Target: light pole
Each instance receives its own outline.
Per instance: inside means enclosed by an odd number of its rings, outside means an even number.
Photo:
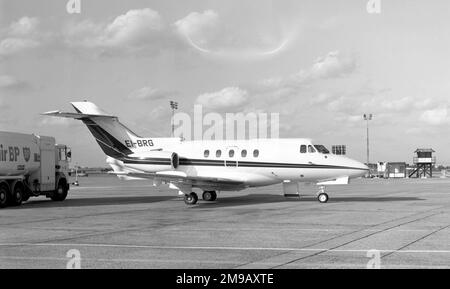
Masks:
[[[372,120],[373,116],[372,114],[364,114],[363,117],[366,122],[366,128],[367,132],[366,132],[367,150],[367,166],[369,166],[369,121]]]
[[[174,120],[175,110],[179,109],[178,108],[178,102],[172,101],[170,101],[170,106],[172,110],[172,114],[171,129],[172,132],[171,133],[172,137],[174,137]]]

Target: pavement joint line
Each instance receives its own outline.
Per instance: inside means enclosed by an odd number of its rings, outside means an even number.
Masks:
[[[201,263],[224,264],[234,264],[237,262],[229,261],[220,261],[198,260],[178,260],[156,259],[135,259],[123,258],[125,259],[117,258],[108,259],[106,258],[82,258],[83,262],[89,261],[110,262],[136,262],[147,263],[151,262],[168,263],[172,263],[176,262],[183,263]],[[0,256],[0,259],[21,260],[44,260],[63,261],[67,261],[67,258],[55,257],[34,257],[12,256]]]
[[[110,244],[106,244],[82,243],[78,244],[72,243],[0,243],[0,247],[15,246],[24,246],[37,247],[41,246],[56,247],[108,247],[145,249],[166,249],[170,250],[183,249],[192,250],[190,249],[201,250],[232,250],[237,251],[241,250],[264,251],[300,251],[298,252],[307,251],[340,252],[366,252],[374,249],[344,249],[322,248],[290,248],[276,247],[272,248],[266,247],[242,247],[220,246],[167,246],[145,245]],[[397,253],[450,253],[450,250],[402,250]],[[379,251],[384,253],[397,252],[397,250],[381,249]]]
[[[43,244],[47,242],[51,242],[66,241],[84,238],[94,237],[98,236],[129,232],[138,231],[146,229],[154,230],[163,226],[183,225],[183,224],[191,222],[189,220],[185,221],[163,224],[155,224],[135,227],[117,230],[117,229],[106,231],[94,231],[90,230],[73,236],[56,238],[44,240],[36,240],[34,244]],[[34,241],[27,241],[32,242]],[[27,243],[32,244],[34,243]]]
[[[448,261],[450,249],[446,237],[450,230],[439,230],[449,224],[450,201],[440,201],[441,196],[447,196],[447,188],[450,181],[446,181],[443,186],[436,187],[431,183],[416,189],[403,189],[386,183],[383,189],[367,190],[368,196],[359,202],[357,192],[366,185],[358,185],[342,193],[336,192],[336,198],[350,198],[346,201],[330,203],[326,206],[317,204],[313,195],[302,195],[304,203],[277,201],[284,197],[273,194],[253,204],[251,198],[256,198],[262,193],[225,195],[224,199],[231,197],[230,201],[214,206],[202,203],[194,208],[184,208],[182,199],[174,197],[163,201],[161,207],[151,200],[138,205],[136,201],[129,202],[121,201],[100,203],[98,208],[87,200],[79,205],[67,206],[32,204],[25,210],[14,208],[0,211],[0,218],[11,214],[20,221],[31,219],[25,223],[0,225],[0,231],[4,231],[4,238],[0,238],[0,265],[3,258],[24,258],[22,262],[33,267],[37,264],[56,264],[56,260],[47,262],[41,258],[64,257],[60,253],[73,248],[85,251],[89,267],[116,267],[115,260],[122,260],[125,267],[133,267],[132,259],[136,261],[134,266],[169,267],[182,266],[178,259],[190,257],[193,267],[200,266],[203,258],[212,264],[217,260],[215,267],[228,267],[218,262],[231,261],[229,266],[242,266],[241,262],[254,259],[249,265],[274,266],[286,260],[311,255],[301,261],[286,265],[286,269],[299,267],[314,268],[354,266],[352,259],[363,260],[367,252],[364,248],[383,248],[381,258],[388,256],[383,268],[395,267],[428,268],[450,268]],[[239,233],[246,230],[251,234],[260,234],[261,238],[246,242],[231,238],[214,242],[172,240],[179,235],[183,236],[189,231],[194,231],[191,236],[211,236],[215,239],[215,228],[208,227],[226,227],[219,230],[229,234]],[[98,187],[86,187],[72,195],[76,198],[83,198],[91,188],[94,198],[106,197],[117,198],[119,194],[104,192]],[[407,225],[401,225],[382,234],[382,229],[441,210],[441,215]],[[272,238],[287,231],[295,231],[290,236],[300,236],[301,242],[286,242],[279,240],[264,242],[264,238]],[[38,218],[51,218],[60,215],[63,222],[47,222],[30,218],[40,207],[45,214],[36,214]],[[375,203],[384,196],[399,196],[399,202]],[[104,221],[119,210],[118,224],[102,226],[111,223]],[[47,234],[47,229],[54,230],[60,229],[71,231],[66,234]],[[373,232],[381,234],[361,241],[356,239]],[[316,242],[337,235],[345,236],[328,242]],[[133,230],[142,229],[136,236],[127,233],[130,226]],[[179,225],[180,218],[193,223],[186,226]],[[21,260],[4,260],[6,264],[20,264]],[[406,237],[391,245],[389,238]],[[87,227],[76,232],[77,225],[87,223]],[[137,196],[141,197],[142,188],[137,187]],[[166,254],[173,257],[160,262]],[[155,264],[143,263],[154,258]],[[243,199],[243,205],[238,203],[238,197]],[[365,214],[359,219],[353,219],[359,214]],[[125,244],[120,247],[110,247],[115,244]],[[285,258],[270,258],[285,254]],[[39,261],[27,261],[27,256]],[[122,214],[131,207],[130,214]],[[84,243],[92,247],[78,247]],[[118,239],[108,234],[117,233]],[[414,198],[402,198],[413,194]],[[302,239],[309,234],[314,237]],[[18,243],[31,245],[21,247]],[[227,255],[225,259],[215,256]],[[1,247],[1,243],[12,245]],[[99,262],[103,259],[111,264]],[[55,246],[44,247],[47,243]],[[310,219],[310,215],[320,217]],[[67,222],[70,227],[62,227]],[[151,190],[155,194],[164,194]],[[4,222],[10,222],[6,216]],[[213,218],[213,222],[204,220]],[[180,232],[172,235],[172,231]],[[113,187],[119,190],[123,187]],[[341,245],[349,241],[348,245]]]
[[[328,229],[322,228],[262,228],[193,228],[195,229],[190,228],[189,231],[271,231],[308,231],[331,232],[354,232],[354,230],[346,229],[338,229],[332,228]],[[99,232],[102,230],[97,228],[73,227],[33,227],[32,230],[52,230],[75,231]],[[406,232],[430,232],[432,229],[399,229],[395,231]],[[2,227],[20,229],[30,229],[26,226],[21,226],[13,227],[9,225],[5,226],[0,224],[0,228]],[[161,231],[180,231],[180,228],[161,228]],[[368,232],[377,232],[380,230],[372,229],[362,229],[361,232],[367,231]]]
[[[147,212],[149,208],[144,208],[146,209],[137,209],[139,210],[134,209],[117,211],[107,212],[98,213],[94,214],[90,214],[73,216],[68,216],[60,218],[50,218],[42,219],[27,221],[12,223],[1,224],[3,225],[1,226],[7,226],[21,224],[26,224],[44,222],[54,221],[58,221],[70,219],[76,219],[88,217],[93,217],[109,215],[123,214],[139,212]],[[27,208],[21,208],[24,209],[29,209]]]
[[[395,251],[393,252],[389,252],[380,258],[384,258],[395,253],[400,252],[405,248],[422,240],[434,234],[444,230],[450,227],[450,223],[449,225],[445,226],[442,227],[437,230],[432,231],[432,232],[421,237],[399,248]]]
[[[336,249],[366,238],[370,237],[376,234],[385,232],[394,228],[398,227],[431,217],[437,215],[442,214],[438,212],[438,213],[431,214],[402,223],[376,231],[358,238],[345,242],[334,247],[330,249],[316,252],[310,255],[294,259],[290,261],[283,264],[280,264],[270,269],[280,268],[279,267],[291,264],[298,261],[317,256],[323,253],[328,252]],[[412,217],[413,216],[407,216],[388,221],[379,224],[372,227],[375,227],[389,223],[391,222],[395,222],[399,220]],[[352,233],[346,233],[334,238],[332,238],[327,241],[332,240],[340,237],[349,235],[354,234]],[[312,246],[322,243],[326,243],[326,239],[325,241],[316,242],[315,244],[311,245]],[[416,214],[415,215],[425,214],[432,210]],[[354,232],[355,233],[359,233],[364,231],[359,230]]]
[[[123,262],[136,263],[190,263],[194,264],[198,263],[221,264],[234,264],[237,262],[229,261],[219,261],[197,260],[188,260],[146,259],[131,259],[127,258],[121,259],[113,258],[115,259],[95,258],[82,258],[83,262],[108,262],[125,263]],[[41,261],[67,261],[67,258],[49,257],[32,257],[10,256],[0,256],[0,259],[7,260],[18,260]],[[418,268],[439,269],[443,269],[450,268],[449,266],[442,265],[440,266],[428,266],[412,264],[393,264],[391,265],[385,265],[382,269],[395,268]],[[346,268],[357,268],[366,269],[358,264],[350,263],[345,263],[343,264],[327,264],[327,267]],[[269,262],[267,263],[256,263],[254,264],[267,265],[274,265],[278,263]],[[323,266],[313,266],[313,268],[323,268]],[[90,268],[89,266],[85,268]]]

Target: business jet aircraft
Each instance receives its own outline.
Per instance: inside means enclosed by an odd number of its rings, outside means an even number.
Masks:
[[[54,111],[44,113],[44,115],[77,119],[82,121],[88,128],[107,157],[107,162],[121,179],[152,179],[154,185],[169,184],[169,188],[178,190],[180,195],[184,195],[185,203],[189,205],[197,204],[198,196],[192,189],[197,187],[203,191],[203,201],[216,201],[218,191],[237,191],[252,187],[264,186],[282,183],[285,196],[299,196],[299,182],[317,183],[319,187],[317,197],[319,202],[324,203],[328,202],[328,196],[325,192],[325,185],[348,184],[349,179],[365,175],[368,169],[366,165],[346,157],[332,154],[322,145],[315,145],[308,139],[270,139],[195,141],[188,141],[178,138],[162,138],[140,137],[121,123],[116,116],[110,115],[92,103],[86,102],[71,102],[77,113]]]

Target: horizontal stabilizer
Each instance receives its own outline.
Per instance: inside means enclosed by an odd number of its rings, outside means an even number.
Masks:
[[[42,113],[42,115],[60,117],[77,119],[90,118],[96,117],[97,118],[101,117],[102,118],[117,118],[116,116],[108,115],[91,114],[75,113],[68,112],[54,111],[50,111],[48,112]]]

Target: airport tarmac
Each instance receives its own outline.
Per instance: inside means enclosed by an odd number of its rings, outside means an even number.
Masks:
[[[283,198],[281,185],[220,194],[216,202],[209,203],[201,201],[191,208],[172,190],[152,187],[148,181],[121,181],[113,176],[90,176],[79,179],[80,187],[72,186],[67,201],[53,202],[42,197],[31,199],[20,207],[10,207],[0,210],[0,268],[65,268],[74,249],[80,252],[81,268],[366,268],[367,264],[375,264],[379,251],[381,268],[450,268],[450,179],[359,179],[346,186],[327,187],[331,199],[325,204],[318,203],[315,197],[315,186],[302,186],[304,193],[301,198]]]

